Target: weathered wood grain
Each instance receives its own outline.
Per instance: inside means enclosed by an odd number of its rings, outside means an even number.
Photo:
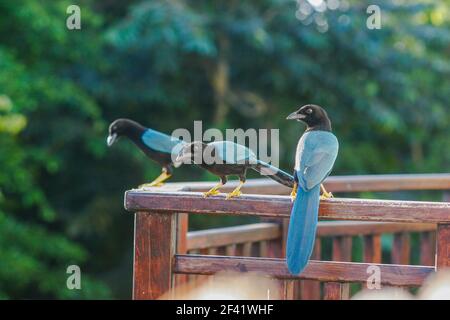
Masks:
[[[227,201],[223,195],[216,196],[205,199],[201,193],[182,192],[144,191],[134,190],[126,192],[125,201],[125,208],[130,211],[169,212],[167,213],[182,212],[199,214],[218,215],[272,216],[281,218],[289,216],[292,205],[290,197],[282,196],[247,195]],[[401,222],[450,223],[450,203],[436,202],[402,201],[331,198],[321,201],[319,209],[319,217],[323,219]]]
[[[408,190],[450,190],[450,174],[445,173],[443,174],[399,174],[377,175],[359,175],[331,176],[326,179],[324,184],[327,190],[333,192],[397,191]],[[272,180],[263,178],[265,179],[248,179],[242,189],[244,193],[281,195],[290,193],[290,189]],[[175,189],[182,189],[186,191],[206,191],[212,188],[217,182],[191,182],[187,183],[183,182],[181,183],[172,183],[166,184]],[[221,190],[224,192],[228,192],[234,189],[237,185],[237,181],[229,181]]]
[[[420,261],[421,265],[435,265],[435,253],[436,241],[435,232],[424,232],[420,234]]]
[[[376,222],[354,221],[322,221],[318,223],[317,236],[323,237],[330,236],[347,236],[370,235],[405,232],[416,232],[435,231],[437,226],[436,224],[426,223],[407,223],[385,222]]]
[[[439,269],[446,268],[450,268],[450,224],[439,224],[438,227],[436,237],[436,267]]]
[[[187,246],[188,250],[223,246],[248,242],[257,242],[259,241],[276,239],[281,237],[281,229],[279,225],[274,223],[257,223],[255,224],[248,224],[246,225],[211,229],[189,232],[187,236]]]
[[[397,264],[409,264],[410,262],[410,237],[409,233],[404,232],[400,233],[394,234],[392,249],[391,255],[392,263]]]
[[[321,297],[321,285],[319,281],[311,280],[301,280],[300,283],[300,291],[299,298],[303,300],[319,300]],[[321,240],[319,237],[315,242],[313,252],[311,256],[311,260],[321,260]]]
[[[175,253],[176,235],[176,220],[174,214],[165,214],[138,212],[135,216],[135,230],[133,292],[133,299],[156,299],[169,290],[173,282],[172,261]]]
[[[175,255],[174,272],[178,273],[211,275],[220,271],[249,272],[259,272],[280,279],[300,279],[315,280],[329,282],[365,282],[367,279],[367,267],[372,264],[362,263],[311,261],[301,275],[294,275],[290,274],[283,259],[239,257],[213,256],[189,255]],[[424,266],[420,266],[376,264],[380,269],[382,276],[380,284],[398,286],[419,286],[428,275],[436,269],[434,267]]]
[[[381,263],[382,261],[381,234],[377,234],[373,235],[366,235],[363,237],[364,251],[364,262],[369,263]]]

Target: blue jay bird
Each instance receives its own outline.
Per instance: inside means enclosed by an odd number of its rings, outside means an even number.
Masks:
[[[109,131],[109,135],[107,139],[108,146],[112,146],[121,136],[126,136],[150,158],[158,163],[162,166],[162,174],[150,183],[140,185],[140,187],[147,187],[160,186],[172,175],[174,166],[176,168],[182,164],[174,160],[185,143],[181,140],[149,128],[146,128],[133,120],[127,119],[117,119],[110,124]]]
[[[291,175],[257,158],[253,151],[242,145],[229,141],[216,141],[207,144],[199,141],[184,145],[177,158],[178,161],[193,163],[221,178],[220,182],[210,190],[203,195],[206,197],[219,194],[219,188],[226,184],[228,175],[235,175],[239,177],[240,183],[232,192],[227,195],[227,199],[240,196],[241,192],[240,190],[246,180],[246,174],[248,169],[254,170],[280,183],[289,187],[294,187],[294,180]]]
[[[319,199],[332,197],[321,184],[330,173],[338,153],[338,140],[332,132],[331,123],[325,110],[319,106],[310,104],[301,107],[298,111],[292,113],[286,118],[304,122],[307,126],[306,130],[299,140],[296,151],[294,175],[294,186],[291,195],[294,202],[291,213],[286,246],[286,258],[289,271],[293,274],[300,274],[306,266],[313,250],[318,219]],[[321,188],[323,192],[322,197],[320,195]]]

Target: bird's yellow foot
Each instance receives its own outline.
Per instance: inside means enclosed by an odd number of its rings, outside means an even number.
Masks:
[[[292,202],[295,201],[297,195],[298,185],[295,183],[290,195],[291,196],[291,200]]]
[[[152,183],[147,183],[139,185],[139,187],[140,189],[148,187],[160,187],[164,185],[164,183],[162,182],[150,182]]]
[[[210,196],[217,195],[220,193],[219,188],[223,186],[223,184],[221,183],[219,183],[208,191],[204,193],[203,192],[203,197],[206,198]]]
[[[149,183],[139,185],[140,190],[141,189],[147,187],[159,187],[164,185],[164,181],[165,181],[171,177],[171,174],[166,174],[168,173],[164,172],[162,174],[153,181]]]
[[[234,190],[228,194],[227,193],[226,199],[228,200],[234,197],[238,197],[243,193],[240,190],[236,189]]]
[[[323,185],[322,183],[320,186],[320,187],[322,191],[322,195],[320,196],[320,200],[329,199],[329,198],[333,198],[333,194],[331,192],[327,192],[324,186]]]
[[[217,190],[210,190],[204,193],[203,192],[203,197],[206,198],[210,196],[216,195],[220,194],[220,191],[216,189]]]

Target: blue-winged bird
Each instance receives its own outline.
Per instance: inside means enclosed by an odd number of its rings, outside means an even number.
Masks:
[[[150,187],[163,185],[164,181],[171,177],[174,168],[178,167],[182,163],[174,160],[185,143],[181,140],[149,128],[147,128],[132,120],[128,119],[117,119],[110,124],[109,131],[109,135],[107,141],[108,146],[113,145],[122,135],[128,138],[150,158],[158,163],[162,166],[162,174],[150,183],[141,185],[140,187]]]
[[[183,146],[176,161],[194,163],[200,167],[207,170],[220,178],[220,182],[214,187],[203,195],[206,197],[219,194],[219,190],[227,181],[227,176],[234,175],[239,177],[240,183],[232,192],[227,195],[227,199],[241,195],[241,188],[246,180],[246,174],[248,169],[252,169],[280,183],[292,188],[294,184],[293,177],[287,173],[263,161],[257,159],[256,155],[248,148],[230,141],[216,141],[208,144],[197,141],[191,143]]]
[[[290,218],[286,248],[286,256],[288,269],[293,274],[300,274],[306,266],[313,250],[318,219],[318,212],[320,197],[320,188],[323,192],[322,198],[332,197],[321,184],[330,173],[338,153],[338,140],[332,132],[330,119],[324,109],[316,105],[309,104],[302,107],[288,116],[287,119],[301,121],[307,124],[306,130],[299,140],[296,151],[294,174],[295,183],[291,195],[294,201]]]

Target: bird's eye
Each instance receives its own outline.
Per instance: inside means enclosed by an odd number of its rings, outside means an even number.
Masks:
[[[306,110],[307,115],[308,114],[312,114],[313,110],[310,108]]]

